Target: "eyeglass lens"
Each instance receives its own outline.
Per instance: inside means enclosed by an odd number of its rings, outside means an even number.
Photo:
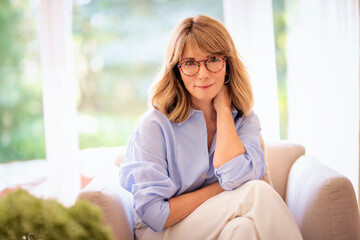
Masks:
[[[206,68],[211,72],[215,73],[220,71],[223,67],[224,66],[224,62],[223,58],[219,57],[210,57],[204,60]],[[185,75],[191,76],[196,74],[198,71],[200,67],[200,62],[202,62],[203,61],[187,60],[181,64],[181,69]]]

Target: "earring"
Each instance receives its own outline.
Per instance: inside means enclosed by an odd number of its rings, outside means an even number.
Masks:
[[[224,85],[227,85],[230,81],[230,77],[228,73],[226,73],[225,78]]]

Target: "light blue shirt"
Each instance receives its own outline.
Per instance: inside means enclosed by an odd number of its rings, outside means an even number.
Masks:
[[[245,148],[245,154],[239,155],[217,169],[213,168],[213,159],[216,141],[216,134],[213,140],[210,150],[208,152],[207,133],[205,119],[202,111],[192,109],[187,120],[182,123],[172,122],[158,110],[151,108],[143,115],[136,129],[132,134],[129,141],[126,155],[120,169],[120,184],[134,196],[134,207],[137,214],[145,224],[155,231],[161,232],[170,212],[168,199],[186,193],[191,192],[215,182],[219,181],[224,190],[233,190],[247,181],[261,178],[265,172],[264,159],[260,144],[260,125],[258,117],[253,113],[248,116],[239,117],[236,109],[231,109],[238,135]]]

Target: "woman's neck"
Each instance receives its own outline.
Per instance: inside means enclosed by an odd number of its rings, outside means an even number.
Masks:
[[[203,112],[206,123],[208,127],[213,123],[216,122],[216,112],[214,106],[213,108],[212,100],[208,101],[210,102],[194,103],[193,102],[193,107],[198,110],[200,110]]]
[[[205,119],[207,132],[207,143],[208,151],[210,151],[211,145],[213,141],[216,131],[217,126],[216,125],[217,121],[217,117],[215,109],[211,101],[207,102],[197,103],[193,103],[194,108],[202,111]]]

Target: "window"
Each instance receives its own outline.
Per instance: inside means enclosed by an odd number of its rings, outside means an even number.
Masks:
[[[288,119],[287,94],[287,74],[286,51],[287,28],[287,24],[285,0],[272,0],[273,8],[274,30],[275,42],[276,62],[277,82],[278,96],[279,112],[280,134],[280,139],[287,139]],[[286,3],[289,5],[295,1],[293,1]]]
[[[131,132],[135,127],[140,117],[147,108],[148,92],[151,85],[161,67],[166,45],[172,29],[183,18],[200,14],[206,14],[218,19],[223,20],[222,1],[211,0],[189,1],[165,1],[161,0],[153,1],[127,1],[106,0],[94,1],[74,1],[73,14],[73,34],[75,53],[75,67],[79,85],[78,100],[79,133],[80,149],[105,146],[110,147],[126,144]]]
[[[0,1],[0,29],[1,33],[0,44],[0,163],[18,160],[45,159],[45,150],[43,121],[42,100],[41,78],[39,48],[37,25],[36,1],[8,0]]]

